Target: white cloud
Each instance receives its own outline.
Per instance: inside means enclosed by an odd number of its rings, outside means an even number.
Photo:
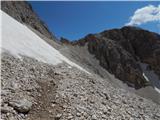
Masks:
[[[130,26],[136,25],[140,25],[148,22],[159,21],[160,21],[160,5],[156,6],[158,7],[151,5],[149,5],[142,8],[138,9],[134,12],[134,15],[130,17],[130,22],[125,25],[132,25]]]

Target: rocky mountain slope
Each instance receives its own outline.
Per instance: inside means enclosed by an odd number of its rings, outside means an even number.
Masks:
[[[124,27],[120,29],[115,29],[102,32],[98,34],[90,34],[83,38],[75,42],[70,42],[67,40],[63,38],[61,41],[66,45],[71,46],[80,46],[82,50],[83,49],[87,48],[89,52],[89,53],[93,54],[98,61],[101,66],[121,80],[131,86],[138,88],[144,87],[149,84],[144,75],[144,71],[141,68],[140,63],[146,63],[148,66],[148,70],[154,70],[154,71],[158,76],[160,71],[159,69],[160,67],[160,35],[138,28],[132,27]]]
[[[138,120],[159,120],[160,114],[160,106],[153,102],[144,98],[140,97],[133,93],[127,91],[123,89],[115,88],[111,82],[100,77],[95,74],[90,75],[78,69],[73,67],[69,67],[68,64],[51,65],[41,62],[39,62],[34,59],[27,57],[23,57],[23,60],[15,57],[13,55],[6,53],[2,53],[2,91],[1,95],[2,97],[2,105],[1,109],[2,115],[2,120],[76,120],[115,120],[129,119]]]
[[[130,27],[125,27],[121,29],[108,30],[98,34],[89,35],[78,41],[74,42],[70,42],[63,38],[61,45],[55,41],[54,41],[43,31],[36,30],[27,21],[24,26],[21,21],[17,22],[14,18],[16,10],[9,10],[8,15],[2,11],[2,44],[1,48],[2,52],[1,69],[1,84],[2,88],[1,97],[1,118],[4,120],[114,120],[130,119],[137,120],[159,120],[160,114],[160,94],[153,89],[156,86],[152,83],[151,78],[155,80],[157,86],[159,82],[159,78],[155,75],[159,72],[159,36],[160,35],[136,28]],[[14,9],[19,9],[23,11],[28,3],[24,2],[3,2],[3,8]],[[39,23],[35,18],[34,24],[41,24],[43,29],[43,23]],[[133,87],[129,87],[120,81],[123,81]],[[17,7],[5,7],[10,4]],[[149,82],[152,86],[147,86]],[[142,45],[145,50],[141,49]],[[9,17],[13,15],[13,18]],[[22,5],[18,3],[23,3]]]
[[[156,73],[158,73],[159,75],[160,69],[159,71],[160,65],[160,35],[155,33],[149,32],[149,31],[134,27],[124,27],[118,30],[114,29],[113,30],[105,31],[100,34],[105,37],[111,39],[115,41],[118,41],[119,44],[135,58],[138,58],[140,61],[150,65],[151,69],[154,69]]]
[[[22,23],[30,26],[34,29],[38,31],[42,34],[48,38],[53,39],[55,38],[52,34],[48,29],[46,25],[38,16],[33,10],[31,5],[28,2],[24,1],[1,1],[1,9],[8,14],[14,18],[18,21]]]
[[[145,87],[147,85],[151,83],[148,83],[143,75],[143,72],[140,67],[139,62],[143,62],[148,64],[148,68],[150,68],[154,70],[159,76],[160,74],[160,69],[159,71],[160,66],[159,59],[160,39],[159,35],[154,33],[137,28],[133,27],[125,27],[121,29],[116,29],[104,31],[101,33],[95,35],[91,34],[76,42],[72,43],[71,44],[74,45],[83,46],[87,44],[88,51],[95,56],[101,66],[108,71],[113,74],[119,79],[126,83],[130,86],[137,88]],[[57,48],[64,48],[60,44],[56,44],[52,39],[56,40],[55,39],[55,38],[48,29],[46,25],[41,21],[37,15],[33,10],[30,4],[24,1],[20,1],[16,2],[12,1],[7,1],[9,2],[2,1],[2,10],[4,11],[17,20],[22,23],[24,23],[28,26],[31,26],[31,29],[36,31],[37,31],[39,36],[42,37],[41,34],[43,34],[46,38],[45,40],[51,45]],[[70,44],[68,40],[62,39],[61,42],[66,44]],[[101,71],[98,66],[97,70],[101,73]],[[63,54],[63,50],[61,50],[62,52]],[[81,61],[78,62],[81,63]]]

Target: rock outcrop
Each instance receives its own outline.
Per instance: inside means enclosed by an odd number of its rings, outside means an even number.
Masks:
[[[1,9],[8,14],[18,21],[27,25],[31,26],[31,27],[39,32],[48,38],[51,39],[55,38],[49,30],[45,23],[41,20],[40,19],[37,14],[36,14],[32,8],[32,7],[28,2],[24,1],[2,1],[1,4]]]
[[[90,34],[83,38],[75,42],[71,42],[71,45],[76,46],[76,45],[83,46],[87,45],[88,47],[88,51],[96,57],[99,61],[100,65],[118,78],[126,83],[130,86],[132,86],[136,88],[140,88],[145,86],[149,84],[146,80],[143,75],[143,72],[139,64],[141,62],[145,63],[149,65],[150,69],[153,69],[156,73],[160,73],[159,67],[160,69],[160,35],[139,28],[133,27],[124,27],[120,29],[115,29],[104,31],[98,34]]]
[[[105,37],[113,40],[117,42],[127,51],[129,51],[135,58],[139,58],[141,62],[143,62],[148,64],[156,71],[154,72],[160,73],[160,35],[149,31],[134,27],[124,27],[120,29],[115,29],[107,31],[102,32],[101,35]]]

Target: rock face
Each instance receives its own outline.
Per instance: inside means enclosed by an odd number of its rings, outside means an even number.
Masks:
[[[28,2],[24,1],[2,1],[1,4],[1,9],[8,14],[14,18],[18,21],[22,23],[26,24],[30,26],[39,32],[47,37],[47,38],[51,39],[55,38],[54,37],[50,31],[48,29],[46,25],[43,21],[41,21],[37,14],[34,12],[31,6]]]
[[[99,61],[100,65],[121,80],[125,82],[130,86],[132,86],[136,88],[140,88],[147,85],[148,84],[143,76],[143,73],[139,64],[139,62],[143,62],[149,64],[149,65],[155,72],[159,74],[160,72],[160,35],[138,28],[134,27],[124,27],[120,29],[115,29],[102,32],[98,34],[90,34],[88,35],[84,38],[78,41],[70,43],[75,46],[77,45],[82,46],[88,45],[88,51],[96,57]]]
[[[129,51],[135,58],[138,57],[142,63],[143,62],[149,64],[155,71],[155,72],[159,73],[160,69],[160,35],[138,28],[134,27],[124,27],[120,29],[115,29],[107,31],[102,32],[101,35],[105,37],[113,40],[117,42],[127,51]]]

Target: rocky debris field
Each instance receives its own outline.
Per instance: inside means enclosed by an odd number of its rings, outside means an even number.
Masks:
[[[7,53],[2,53],[1,70],[1,111],[2,115],[1,116],[2,120],[159,120],[160,116],[160,106],[153,102],[121,89],[113,87],[113,86],[109,81],[105,80],[98,76],[93,74],[88,74],[64,63],[54,66],[44,63],[38,61],[27,57],[16,58],[11,55]]]

